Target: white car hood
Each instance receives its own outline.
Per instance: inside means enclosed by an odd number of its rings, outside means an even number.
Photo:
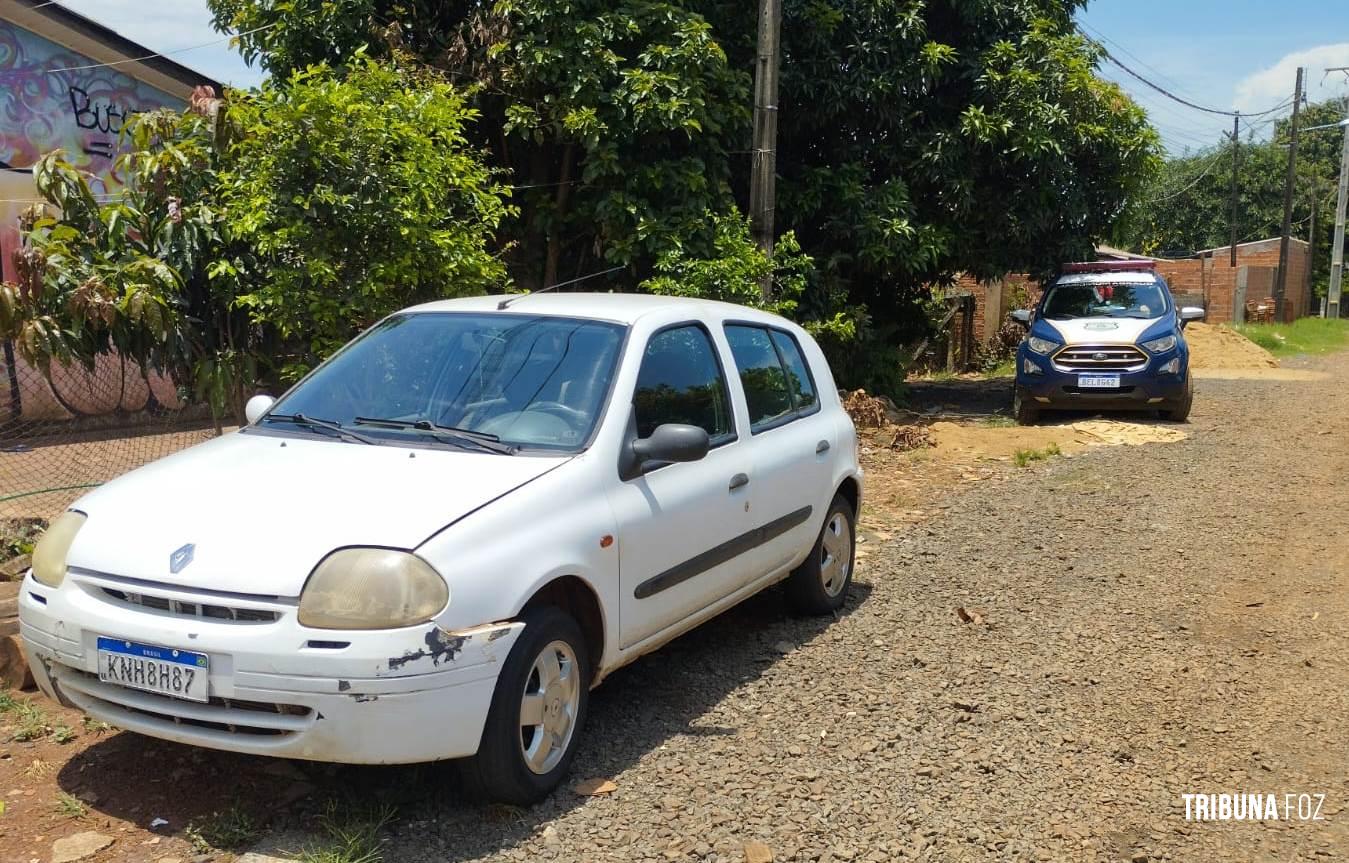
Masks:
[[[569,457],[508,456],[449,449],[413,449],[392,445],[372,446],[295,436],[233,433],[149,464],[98,488],[71,507],[89,516],[71,548],[69,566],[110,575],[230,592],[295,597],[317,563],[335,548],[364,545],[413,549],[440,529],[567,461]],[[193,559],[176,574],[171,571],[170,556],[191,542]]]
[[[1097,317],[1062,320],[1043,319],[1047,324],[1059,333],[1065,345],[1097,344],[1106,345],[1135,344],[1139,336],[1150,327],[1157,323],[1161,318],[1142,319]]]

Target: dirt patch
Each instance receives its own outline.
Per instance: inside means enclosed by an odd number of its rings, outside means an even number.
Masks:
[[[1316,381],[1329,379],[1325,373],[1302,369],[1274,368],[1194,368],[1195,379],[1222,380],[1260,380],[1283,381]]]
[[[935,421],[928,425],[891,425],[859,431],[863,466],[866,473],[866,502],[860,520],[859,559],[868,556],[868,543],[889,539],[943,511],[955,489],[974,483],[998,483],[1017,475],[1019,454],[1023,465],[1062,456],[1069,456],[1102,446],[1130,446],[1155,443],[1175,443],[1188,437],[1180,427],[1157,422],[1096,419],[1026,427],[1012,425],[1003,417],[970,422]],[[924,444],[910,449],[908,442],[921,440]]]
[[[958,461],[1008,460],[1021,450],[1038,450],[1056,446],[1064,453],[1080,452],[1090,447],[1176,442],[1185,439],[1186,433],[1175,427],[1156,423],[1094,419],[1077,422],[1027,427],[1005,427],[983,424],[936,423],[931,427],[936,439],[936,451],[939,456]]]
[[[1263,369],[1278,368],[1279,361],[1266,350],[1227,326],[1192,323],[1185,329],[1185,338],[1191,349],[1191,367],[1195,369]]]

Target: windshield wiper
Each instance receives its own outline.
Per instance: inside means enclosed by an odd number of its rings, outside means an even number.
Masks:
[[[378,441],[367,436],[346,428],[335,422],[309,417],[301,413],[289,414],[268,414],[266,420],[273,421],[287,422],[308,427],[328,430],[367,445],[379,445]]]
[[[352,421],[358,425],[382,426],[387,428],[406,429],[420,432],[457,443],[476,446],[484,450],[500,454],[513,455],[518,451],[516,446],[501,443],[497,435],[456,427],[439,425],[425,419],[413,421],[381,418],[357,417]]]

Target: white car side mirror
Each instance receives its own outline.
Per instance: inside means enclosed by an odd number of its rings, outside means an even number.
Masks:
[[[275,403],[276,399],[270,395],[264,394],[258,394],[249,399],[245,406],[245,415],[249,424],[255,424],[271,407]]]

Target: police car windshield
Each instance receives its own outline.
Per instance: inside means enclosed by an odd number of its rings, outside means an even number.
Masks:
[[[1103,317],[1151,319],[1161,316],[1167,307],[1163,288],[1157,282],[1141,283],[1121,283],[1095,282],[1091,283],[1060,283],[1051,287],[1044,300],[1042,316],[1048,319],[1067,319],[1089,317]]]

